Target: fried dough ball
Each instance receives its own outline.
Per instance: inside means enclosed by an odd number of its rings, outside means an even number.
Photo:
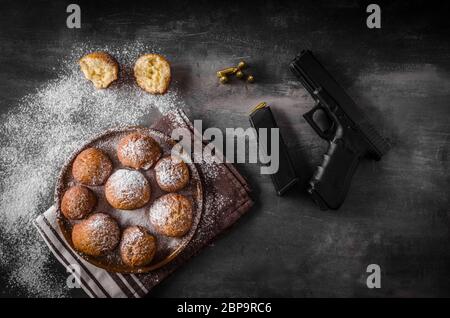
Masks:
[[[95,213],[85,220],[84,220],[79,223],[75,224],[72,230],[72,241],[76,250],[85,254],[93,256],[99,256],[114,249],[119,244],[120,238],[120,229],[115,219],[107,214],[101,213]]]
[[[126,265],[133,267],[146,265],[151,262],[155,254],[156,250],[156,238],[147,231],[144,227],[140,226],[132,226],[127,228],[123,231],[122,238],[120,244],[120,252],[122,260]]]
[[[151,223],[155,228],[158,233],[172,237],[180,237],[186,234],[191,228],[193,221],[193,213],[191,201],[186,197],[180,194],[174,193],[169,193],[158,198],[152,205],[149,210],[149,218]]]
[[[155,167],[155,172],[156,180],[160,188],[165,191],[170,192],[175,192],[180,190],[184,188],[189,182],[190,175],[188,166],[180,158],[176,157],[169,156],[165,157],[158,161]]]
[[[126,210],[130,210],[137,209],[145,205],[150,200],[151,192],[150,184],[144,175],[138,171],[125,169],[119,169],[113,173],[106,183],[105,188],[105,196],[110,205],[117,209]]]
[[[77,185],[70,188],[65,192],[61,201],[61,211],[66,218],[74,220],[82,219],[88,215],[94,208],[97,202],[96,195],[88,188],[83,186]]]
[[[154,165],[161,155],[161,149],[158,143],[151,137],[138,132],[134,132],[122,138],[119,142],[117,149],[117,154],[120,162],[125,166],[137,169],[148,169]]]
[[[75,180],[83,184],[95,186],[102,185],[110,175],[112,171],[113,166],[111,161],[107,155],[102,151],[98,149],[94,148],[88,148],[81,152],[75,159],[72,166],[72,173]]]

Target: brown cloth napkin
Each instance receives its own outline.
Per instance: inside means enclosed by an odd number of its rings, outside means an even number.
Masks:
[[[90,297],[143,297],[154,287],[210,242],[219,234],[234,223],[245,213],[249,210],[253,203],[249,195],[251,190],[247,182],[230,163],[216,163],[209,161],[196,164],[203,181],[204,203],[204,210],[196,232],[190,243],[172,262],[157,270],[143,274],[125,274],[109,273],[86,262],[77,255],[64,241],[56,223],[56,212],[53,206],[35,220],[34,224],[49,247],[58,260],[67,268],[68,272],[72,272],[78,280],[83,288]],[[157,122],[153,124],[152,128],[170,136],[174,128],[187,128],[191,130],[193,138],[200,138],[194,134],[194,129],[190,121],[182,110],[174,110],[162,116]],[[78,270],[74,270],[74,264],[78,266]]]

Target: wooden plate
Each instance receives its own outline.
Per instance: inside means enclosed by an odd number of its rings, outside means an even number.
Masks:
[[[194,163],[187,163],[190,171],[190,182],[186,187],[178,192],[188,197],[193,205],[193,224],[189,232],[180,238],[173,238],[158,234],[148,220],[148,208],[157,198],[166,193],[156,184],[154,169],[140,170],[149,180],[152,190],[150,202],[142,208],[130,211],[118,210],[110,206],[105,199],[104,186],[88,186],[96,194],[98,203],[94,211],[108,213],[117,220],[122,231],[126,226],[139,225],[146,227],[157,239],[158,244],[155,256],[151,263],[145,266],[137,267],[130,267],[122,262],[118,248],[105,255],[98,257],[94,257],[77,252],[82,257],[91,264],[112,272],[129,273],[144,273],[160,268],[175,258],[187,245],[194,235],[200,220],[203,208],[203,191],[200,176]],[[153,129],[142,127],[127,127],[119,129],[109,130],[99,135],[79,149],[72,155],[63,167],[57,182],[55,194],[59,226],[68,244],[73,248],[71,234],[73,225],[80,221],[69,220],[61,213],[60,208],[62,196],[69,187],[77,184],[72,175],[72,164],[77,155],[82,151],[91,147],[99,148],[107,153],[114,166],[113,171],[124,168],[118,160],[116,150],[119,140],[127,134],[138,131],[143,134],[150,136],[160,144],[164,156],[170,155],[170,151],[175,142],[167,136]]]

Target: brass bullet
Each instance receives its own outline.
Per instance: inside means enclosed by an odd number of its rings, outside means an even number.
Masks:
[[[228,77],[226,76],[221,76],[219,79],[222,84],[226,84],[228,81]]]
[[[243,72],[239,70],[240,71],[238,71],[235,73],[236,77],[240,79],[244,77],[244,73]]]
[[[231,67],[224,69],[217,72],[217,77],[220,78],[226,75],[228,75],[236,73],[239,70],[235,67]]]
[[[240,61],[238,64],[237,68],[240,70],[241,70],[247,67],[247,65],[245,61]]]
[[[267,106],[267,103],[265,102],[261,102],[253,108],[250,112],[250,114],[251,114],[258,110]]]
[[[254,77],[251,75],[250,74],[247,78],[247,82],[249,83],[253,83],[254,81]]]

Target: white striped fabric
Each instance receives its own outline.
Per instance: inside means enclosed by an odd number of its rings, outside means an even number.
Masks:
[[[67,268],[69,278],[70,274],[74,275],[82,288],[88,296],[98,298],[120,298],[133,297],[138,298],[143,296],[149,292],[139,279],[134,275],[110,273],[103,269],[94,266],[78,256],[76,252],[66,243],[64,237],[60,231],[56,218],[56,210],[53,206],[35,220],[34,224],[40,234],[52,252],[61,264]],[[74,264],[79,271],[73,271]]]

